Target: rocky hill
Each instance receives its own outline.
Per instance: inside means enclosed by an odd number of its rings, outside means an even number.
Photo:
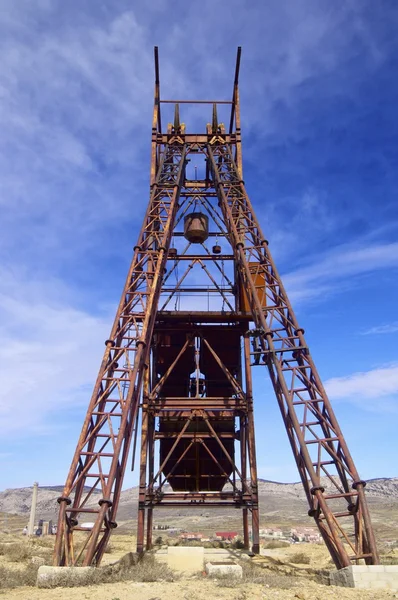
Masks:
[[[366,491],[368,496],[398,500],[398,477],[394,478],[384,478],[372,479],[367,481]],[[303,488],[301,482],[293,483],[282,483],[259,479],[259,488],[260,494],[271,494],[291,496],[302,499],[305,499],[304,489]],[[321,482],[325,489],[331,489],[330,481],[326,478],[321,478]]]
[[[260,510],[263,515],[279,514],[288,517],[295,514],[306,515],[306,504],[304,492],[301,483],[281,483],[259,479]],[[369,480],[366,489],[368,498],[372,505],[389,506],[393,504],[398,506],[398,478],[382,478]],[[0,492],[0,511],[15,514],[29,516],[32,488],[16,488]],[[38,496],[37,515],[46,519],[56,517],[58,504],[57,499],[62,491],[62,486],[39,487]],[[117,520],[122,521],[134,519],[137,510],[138,486],[122,491]],[[194,509],[187,507],[177,511],[182,515],[188,516]],[[89,504],[96,505],[98,499],[94,494]],[[176,509],[162,509],[168,512]],[[222,508],[216,512],[222,512]]]

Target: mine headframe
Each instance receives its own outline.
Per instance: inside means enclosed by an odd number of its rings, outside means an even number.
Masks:
[[[92,565],[100,562],[116,522],[117,511],[132,444],[135,452],[137,434],[140,430],[140,476],[137,539],[137,551],[152,547],[153,509],[187,506],[208,510],[218,507],[235,507],[242,511],[244,547],[250,547],[249,514],[251,518],[252,551],[259,552],[259,517],[253,405],[252,371],[256,367],[270,378],[308,502],[308,508],[338,569],[360,561],[376,565],[379,560],[365,495],[365,482],[361,481],[307,345],[303,328],[299,325],[245,189],[242,172],[239,88],[240,52],[238,48],[232,101],[171,101],[160,99],[158,52],[155,48],[155,86],[152,139],[150,198],[111,333],[105,344],[105,352],[60,502],[54,563],[60,565]],[[189,133],[180,116],[192,103],[209,108],[208,122],[199,133]],[[170,107],[174,110],[165,132],[162,128],[162,111]]]

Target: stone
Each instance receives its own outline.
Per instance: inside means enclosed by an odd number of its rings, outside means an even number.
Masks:
[[[232,561],[212,561],[206,563],[205,568],[206,573],[211,577],[226,576],[236,578],[242,578],[243,574],[242,567],[236,563]]]
[[[398,566],[394,565],[353,565],[330,573],[330,583],[331,585],[363,589],[384,589],[392,591],[398,591]]]
[[[95,567],[56,567],[43,565],[38,568],[36,585],[40,588],[66,586],[72,584],[76,585],[76,581],[81,585],[86,585],[91,583],[93,579],[93,574],[95,571]]]

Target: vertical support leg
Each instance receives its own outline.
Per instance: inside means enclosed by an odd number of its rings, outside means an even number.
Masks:
[[[246,431],[247,427],[247,422],[245,416],[240,415],[240,445],[241,465],[242,483],[247,481],[247,433]],[[249,548],[249,539],[248,516],[248,509],[243,507],[242,511],[243,527],[243,533],[244,547],[247,551]]]
[[[257,507],[252,509],[252,552],[256,554],[260,554],[259,533],[259,513],[258,504]]]
[[[148,507],[147,512],[147,533],[146,546],[146,550],[151,550],[152,548],[152,542],[153,522],[153,509]]]
[[[153,487],[154,469],[154,446],[155,424],[155,419],[152,413],[148,418],[148,487],[147,492],[151,495],[152,500]],[[147,509],[147,540],[146,549],[149,550],[153,547],[153,510],[152,506]]]
[[[143,390],[143,403],[142,414],[141,437],[140,470],[139,492],[138,507],[137,540],[137,553],[142,553],[144,549],[145,521],[145,506],[146,484],[147,459],[148,437],[148,403],[149,381],[149,369],[147,365],[144,373]]]
[[[139,503],[138,515],[137,530],[137,553],[142,553],[144,550],[144,539],[145,517],[145,508],[142,508]]]
[[[260,549],[259,544],[259,521],[258,498],[258,488],[257,471],[255,447],[255,437],[253,411],[253,394],[252,377],[250,361],[250,338],[245,334],[244,341],[245,369],[246,385],[246,393],[248,408],[247,419],[247,439],[251,482],[252,496],[252,551],[258,554]]]
[[[247,551],[249,548],[249,536],[248,515],[248,510],[247,508],[243,508],[242,512],[243,522],[243,529],[244,547]]]

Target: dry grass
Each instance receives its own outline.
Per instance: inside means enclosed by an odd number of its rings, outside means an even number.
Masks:
[[[31,560],[32,556],[39,556],[43,558],[47,564],[51,563],[53,541],[49,540],[25,539],[24,541],[8,542],[0,543],[0,555],[4,556],[9,562],[18,563],[25,563]]]
[[[270,541],[265,543],[263,546],[264,549],[270,549],[285,548],[290,547],[290,544],[288,542],[275,540],[276,541]]]
[[[0,589],[10,589],[25,586],[35,586],[38,568],[37,565],[30,564],[22,569],[17,569],[2,565],[0,565]]]
[[[9,544],[7,549],[5,553],[6,558],[11,562],[18,563],[25,562],[31,558],[33,554],[32,551],[33,549],[29,544],[15,543],[13,544]]]
[[[391,555],[381,555],[380,557],[380,561],[382,565],[398,565],[398,556],[390,554]]]
[[[217,576],[218,585],[221,587],[226,587],[235,588],[239,585],[257,584],[265,586],[269,588],[290,589],[296,585],[298,580],[295,577],[283,574],[273,573],[259,566],[254,563],[245,561],[241,564],[243,572],[242,575],[242,579],[236,579],[227,574],[224,576]]]
[[[84,575],[84,582],[81,577],[74,574],[73,569],[65,571],[65,573],[58,573],[55,577],[40,582],[40,588],[70,587],[105,584],[125,581],[144,582],[171,582],[178,579],[178,575],[164,564],[159,562],[151,555],[145,555],[137,564],[126,567],[121,564],[110,565],[102,567],[94,568],[89,572]]]
[[[297,553],[293,554],[289,557],[289,561],[294,564],[310,564],[310,557],[305,554],[306,553],[300,552],[295,552]]]
[[[155,560],[154,555],[145,555],[136,565],[132,566],[122,574],[124,579],[138,582],[173,581],[178,580],[178,575],[165,564]]]

